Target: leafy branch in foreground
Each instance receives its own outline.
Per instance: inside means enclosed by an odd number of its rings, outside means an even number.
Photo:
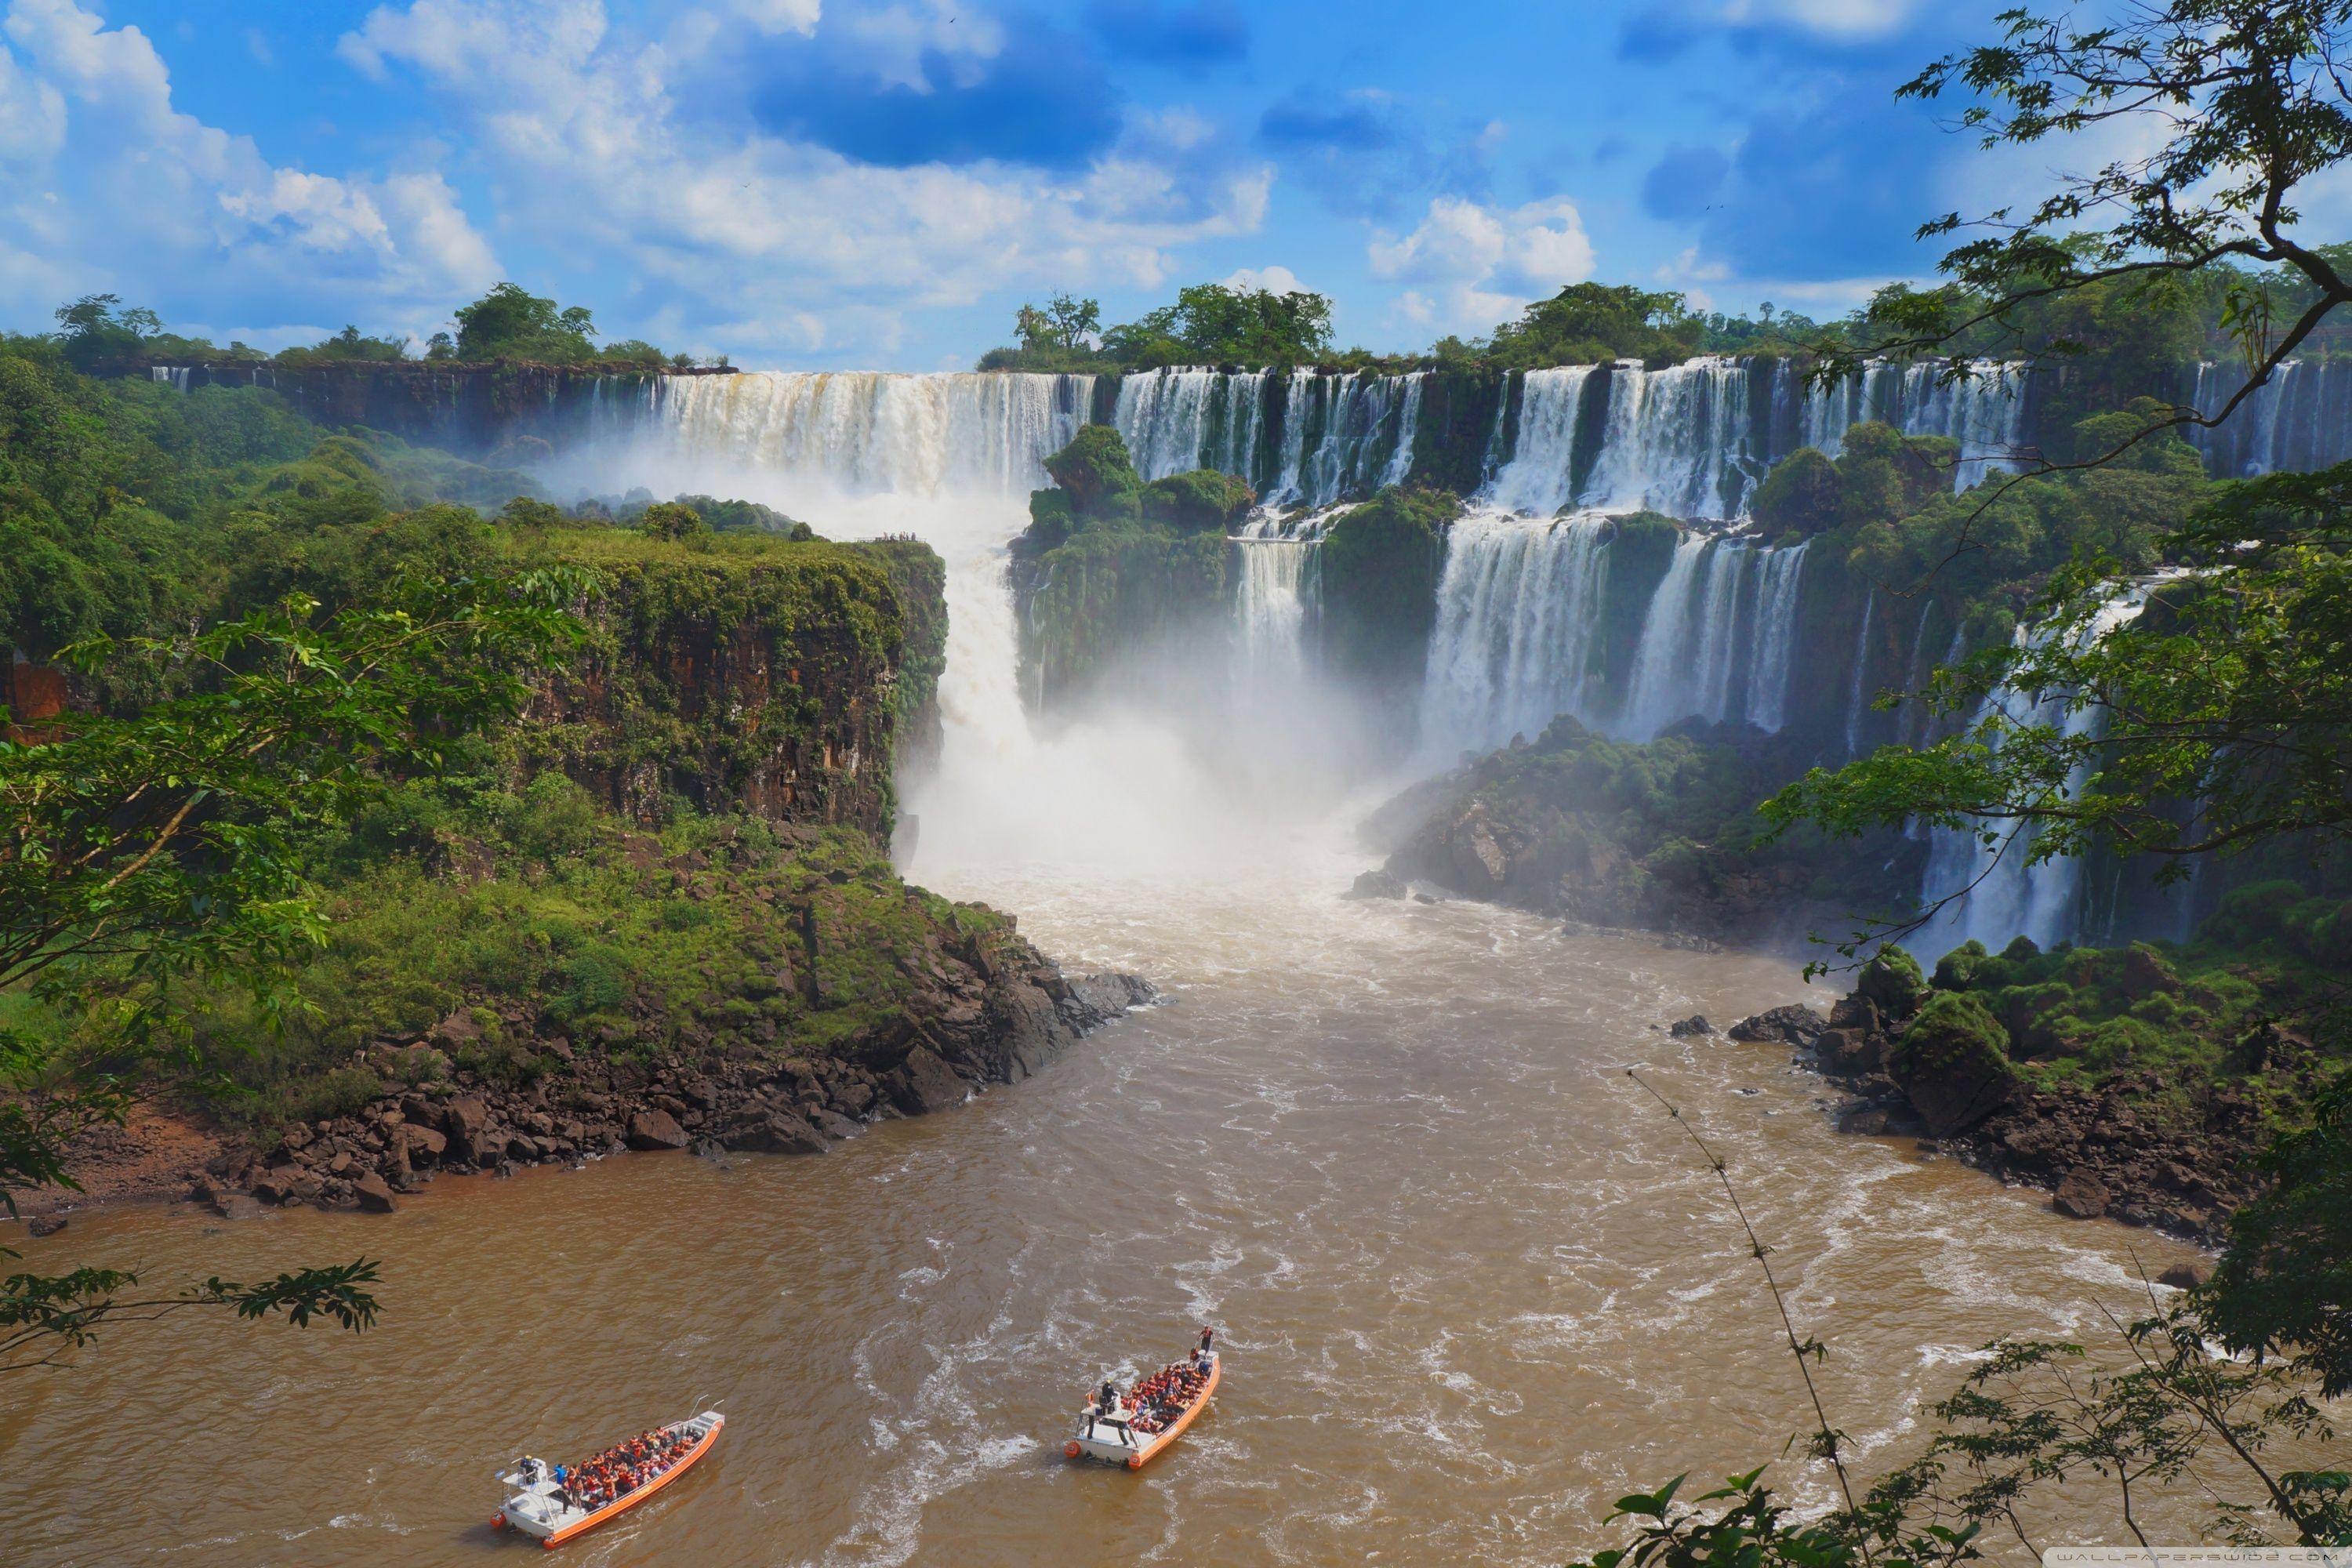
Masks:
[[[60,657],[85,670],[139,668],[151,687],[184,692],[128,715],[66,712],[28,731],[0,728],[0,992],[30,991],[75,1026],[65,1037],[0,1027],[0,1210],[14,1214],[19,1192],[43,1186],[77,1189],[67,1161],[71,1141],[98,1124],[121,1122],[160,1068],[199,1077],[214,1071],[174,1011],[181,981],[243,986],[270,1021],[299,1003],[292,973],[325,933],[297,840],[308,829],[342,820],[396,775],[436,770],[447,740],[518,710],[533,671],[577,642],[583,629],[567,609],[590,585],[577,571],[549,571],[494,579],[407,578],[321,622],[314,602],[299,595],[186,639],[84,642]],[[19,1273],[0,1286],[0,1321],[19,1351],[45,1336],[79,1345],[97,1323],[193,1304],[233,1305],[244,1318],[283,1311],[299,1325],[322,1311],[356,1330],[373,1321],[374,1301],[355,1288],[374,1276],[365,1264],[289,1275],[265,1288],[210,1284],[185,1298],[123,1302],[132,1276],[86,1270],[57,1279]],[[0,1371],[52,1363],[48,1354],[0,1359]]]
[[[0,1280],[0,1373],[62,1364],[111,1323],[151,1321],[194,1308],[227,1308],[239,1319],[257,1321],[282,1314],[292,1326],[306,1327],[314,1318],[324,1317],[356,1333],[374,1325],[379,1308],[375,1297],[362,1287],[377,1281],[377,1266],[364,1258],[347,1264],[283,1273],[269,1280],[251,1286],[214,1278],[174,1296],[125,1299],[122,1293],[139,1285],[137,1274],[88,1267],[62,1276],[14,1275]]]
[[[1962,377],[1984,328],[2021,337],[2029,313],[2072,294],[2115,284],[2154,286],[2227,262],[2279,264],[2297,281],[2293,320],[2277,331],[2275,301],[2260,280],[2240,285],[2224,313],[2250,371],[2246,384],[2214,411],[2173,408],[2149,427],[2219,424],[2307,339],[2329,312],[2352,299],[2352,286],[2328,252],[2298,237],[2297,190],[2352,153],[2352,115],[2344,69],[2352,48],[2352,5],[2344,0],[2158,0],[2127,9],[2118,24],[2081,26],[2016,7],[2000,14],[2001,40],[1937,59],[1898,90],[1898,96],[1933,101],[1955,92],[1969,97],[1956,128],[1979,134],[1986,149],[2028,146],[2117,125],[2133,132],[2137,149],[2087,174],[2068,175],[2027,212],[1998,208],[1969,226],[1992,231],[1951,251],[1939,265],[1957,287],[1929,291],[1889,289],[1873,302],[1873,316],[1895,329],[1875,352],[1918,355],[1953,350],[1946,374]],[[1921,237],[1954,234],[1965,226],[1954,212],[1922,226]],[[1832,373],[1849,367],[1857,350],[1828,343]],[[2062,335],[2041,347],[2043,353],[2079,353],[2084,346]],[[2105,223],[2095,234],[2076,233],[2087,221]]]

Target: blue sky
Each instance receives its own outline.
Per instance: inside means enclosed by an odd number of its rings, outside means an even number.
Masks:
[[[341,326],[423,335],[500,277],[593,309],[604,332],[773,366],[947,367],[1003,340],[1015,304],[1066,287],[1126,320],[1196,279],[1290,281],[1333,296],[1341,342],[1409,350],[1445,331],[1479,332],[1566,282],[1587,279],[1684,289],[1717,308],[1843,310],[1879,281],[1933,269],[1912,228],[1942,210],[1992,206],[2046,170],[1983,154],[1892,89],[1932,56],[1990,32],[1992,5],[1933,0],[0,0],[0,324],[35,330],[61,300],[101,289],[157,308],[173,328],[280,347]]]

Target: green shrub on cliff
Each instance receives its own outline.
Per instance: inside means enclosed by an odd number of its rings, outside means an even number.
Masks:
[[[1045,460],[1045,467],[1058,487],[1068,495],[1072,510],[1082,518],[1117,521],[1140,516],[1142,482],[1116,428],[1101,424],[1082,426],[1068,445]]]
[[[1186,531],[1227,533],[1256,504],[1256,494],[1245,481],[1213,469],[1198,469],[1154,480],[1144,486],[1141,494],[1141,513],[1147,521],[1165,523]]]
[[[1449,491],[1393,486],[1335,521],[1318,551],[1323,650],[1333,668],[1352,676],[1387,685],[1415,678],[1426,658],[1428,639],[1435,620],[1437,585],[1444,563],[1445,530],[1462,511],[1462,502]]]

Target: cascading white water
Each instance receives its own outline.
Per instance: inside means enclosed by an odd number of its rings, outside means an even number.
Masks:
[[[1764,552],[1761,585],[1759,595],[1759,629],[1757,663],[1748,689],[1747,721],[1769,732],[1777,732],[1785,723],[1788,691],[1793,668],[1798,601],[1809,541],[1795,547]]]
[[[1245,478],[1255,473],[1264,430],[1265,373],[1225,373],[1204,369],[1173,368],[1128,375],[1120,383],[1113,420],[1139,474],[1148,481],[1206,467]]]
[[[1700,586],[1700,567],[1712,541],[1695,532],[1679,538],[1668,570],[1654,595],[1636,652],[1625,715],[1625,730],[1635,738],[1648,739],[1682,716],[1680,706],[1688,693],[1687,646],[1692,625],[1693,600]]]
[[[1547,515],[1570,508],[1617,513],[1651,510],[1688,520],[1733,520],[1746,516],[1767,468],[1802,444],[1836,456],[1850,424],[1877,418],[1912,435],[1948,436],[1960,445],[1954,488],[1966,489],[1993,471],[2015,468],[2025,414],[2025,374],[2017,367],[1984,361],[1966,380],[1945,385],[1936,365],[1877,363],[1828,388],[1805,388],[1802,368],[1792,363],[1702,356],[1654,372],[1635,362],[1529,371],[1518,379],[1518,430],[1507,457],[1500,452],[1509,399],[1498,412],[1483,500],[1507,510]],[[1770,385],[1760,407],[1751,392],[1760,373]]]
[[[1795,388],[1801,371],[1785,363],[1776,368],[1775,398],[1799,398],[1798,441],[1834,457],[1841,453],[1846,430],[1853,424],[1868,421],[1886,423],[1907,435],[1947,437],[1959,444],[1953,489],[1964,491],[1994,473],[2016,471],[2024,437],[2027,374],[2023,367],[2000,362],[1978,361],[1965,378],[1947,383],[1940,363],[1874,362],[1830,387]]]
[[[1422,702],[1423,753],[1429,763],[1444,763],[1463,749],[1500,745],[1515,734],[1534,735],[1561,712],[1616,738],[1648,739],[1684,719],[1744,720],[1769,731],[1784,724],[1804,548],[1759,549],[1751,539],[1685,534],[1649,604],[1622,704],[1612,704],[1603,679],[1602,628],[1613,523],[1591,513],[1549,520],[1483,510],[1455,522],[1441,583]]]
[[[1528,372],[1521,380],[1519,431],[1509,460],[1499,468],[1483,499],[1504,509],[1546,516],[1570,506],[1613,514],[1650,509],[1683,518],[1724,519],[1742,515],[1762,464],[1751,443],[1747,365],[1730,359],[1705,357],[1654,373],[1631,361],[1610,366],[1573,366]],[[1607,398],[1590,451],[1579,446],[1588,396]]]
[[[1286,696],[1297,689],[1305,672],[1305,578],[1315,543],[1267,538],[1239,545],[1239,614],[1241,638],[1240,682],[1246,692]]]
[[[1087,418],[1093,377],[997,374],[746,373],[730,376],[657,377],[646,382],[641,427],[633,415],[621,417],[679,456],[736,464],[787,477],[798,487],[819,487],[851,495],[933,496],[952,489],[1015,497],[1049,483],[1043,460],[1069,441]]]
[[[1281,444],[1270,461],[1264,450],[1268,400],[1275,387],[1268,373],[1171,368],[1131,374],[1121,380],[1113,419],[1141,475],[1149,480],[1206,466],[1264,485],[1265,505],[1324,507],[1368,496],[1385,484],[1401,482],[1410,468],[1425,373],[1374,377],[1296,370],[1282,380]]]
[[[1845,722],[1845,748],[1848,757],[1860,755],[1862,728],[1866,710],[1867,689],[1866,685],[1871,631],[1874,618],[1876,595],[1874,589],[1865,595],[1865,612],[1858,632]]]
[[[1923,884],[1923,905],[1949,900],[1922,931],[1922,951],[1939,954],[1972,938],[1996,952],[2021,934],[2045,948],[2077,938],[2083,903],[2082,861],[2061,856],[2036,867],[2028,864],[2035,834],[2030,825],[1993,830],[1990,843],[1982,830],[1940,830],[1935,833]],[[2104,717],[2095,707],[2074,707],[2067,692],[2026,692],[2004,686],[1989,694],[1971,724],[1997,713],[2013,726],[2050,726],[2069,738],[2095,737]],[[2146,590],[2136,587],[2112,598],[2077,634],[2078,646],[2087,646],[2138,616]],[[2064,785],[2067,799],[2078,798],[2089,781],[2086,763],[2074,769]],[[2017,642],[2024,647],[2049,634],[2019,628]]]
[[[2316,362],[2289,360],[2279,366],[2265,384],[2252,391],[2225,423],[2214,427],[2189,426],[2184,433],[2217,478],[2238,478],[2287,470],[2317,470],[2352,458],[2352,363],[2334,359]],[[2200,414],[2212,418],[2243,385],[2246,378],[2241,367],[2207,362],[2197,365],[2190,402]]]
[[[1468,514],[1454,523],[1441,582],[1422,701],[1421,731],[1423,753],[1432,762],[1450,761],[1460,750],[1499,745],[1519,732],[1534,736],[1560,712],[1591,722],[1600,673],[1598,631],[1607,564],[1607,523],[1596,519],[1543,520],[1488,511]]]

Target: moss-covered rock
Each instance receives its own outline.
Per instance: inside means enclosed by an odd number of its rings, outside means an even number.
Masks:
[[[1444,567],[1445,529],[1461,513],[1462,502],[1448,491],[1393,487],[1339,517],[1318,550],[1321,648],[1331,668],[1381,686],[1417,686],[1435,618],[1437,585]]]
[[[1881,947],[1860,974],[1856,990],[1875,1005],[1883,1016],[1897,1020],[1910,1016],[1925,999],[1928,989],[1927,978],[1916,960],[1900,947],[1891,944]]]
[[[2009,1102],[2018,1085],[2008,1058],[2008,1033],[1979,998],[1962,994],[1939,993],[1928,997],[1887,1058],[1887,1071],[1925,1120],[1932,1135],[1944,1138],[1969,1130]]]
[[[921,742],[944,650],[943,571],[927,546],[849,546],[705,531],[675,540],[609,529],[578,529],[516,547],[521,553],[593,566],[605,587],[584,610],[593,633],[578,661],[551,679],[510,738],[526,770],[557,766],[623,815],[658,821],[677,797],[707,811],[747,810],[778,822],[841,824],[887,837],[896,814],[895,752],[901,737]],[[912,690],[899,690],[910,661]]]
[[[1257,495],[1245,481],[1213,469],[1198,469],[1154,480],[1142,488],[1141,513],[1147,521],[1164,523],[1188,532],[1213,531],[1226,534],[1256,504]]]
[[[1118,430],[1104,424],[1084,426],[1067,446],[1045,460],[1045,468],[1059,488],[1069,495],[1073,509],[1079,516],[1109,520],[1131,519],[1140,515],[1142,483]]]

